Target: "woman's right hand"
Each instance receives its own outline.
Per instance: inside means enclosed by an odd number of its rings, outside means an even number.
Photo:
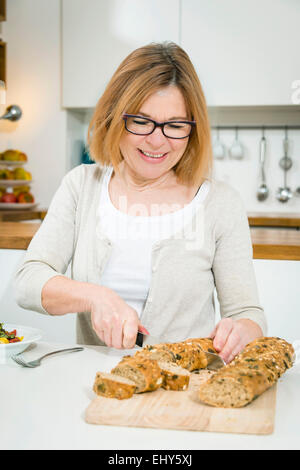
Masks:
[[[131,307],[117,294],[112,290],[104,286],[97,286],[91,300],[91,318],[93,329],[101,340],[109,347],[120,349],[129,349],[135,346],[137,334],[139,330],[148,333],[140,323],[137,312]]]

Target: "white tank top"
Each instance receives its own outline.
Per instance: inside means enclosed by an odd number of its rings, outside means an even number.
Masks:
[[[101,278],[101,284],[112,289],[129,305],[136,310],[137,314],[140,316],[147,298],[151,280],[152,267],[151,262],[152,248],[153,244],[163,239],[169,238],[191,220],[198,205],[203,202],[209,190],[210,183],[206,181],[202,184],[193,200],[182,208],[163,215],[146,215],[144,207],[140,207],[139,213],[144,215],[131,215],[116,208],[111,202],[108,189],[109,182],[114,168],[106,166],[98,213],[101,225],[101,230],[112,243],[112,251]],[[125,206],[126,202],[125,198],[119,202]]]

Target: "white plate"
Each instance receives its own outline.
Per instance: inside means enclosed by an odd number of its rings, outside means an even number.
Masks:
[[[0,364],[6,361],[5,360],[13,355],[18,354],[22,352],[32,343],[41,340],[43,335],[41,330],[34,328],[13,324],[3,322],[3,328],[7,331],[12,331],[16,329],[17,335],[19,337],[24,336],[23,340],[17,343],[3,344],[0,343]]]
[[[39,203],[0,203],[0,209],[13,210],[21,210],[33,208]]]
[[[0,167],[5,166],[21,166],[29,162],[25,161],[10,161],[0,160]]]
[[[23,186],[27,186],[31,185],[33,181],[31,180],[10,180],[0,179],[0,187],[10,187]]]

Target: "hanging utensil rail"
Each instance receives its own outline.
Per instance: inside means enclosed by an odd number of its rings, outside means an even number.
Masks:
[[[280,130],[284,129],[293,130],[300,130],[300,125],[215,125],[210,127],[213,129],[224,130],[259,130],[265,129],[263,130]]]

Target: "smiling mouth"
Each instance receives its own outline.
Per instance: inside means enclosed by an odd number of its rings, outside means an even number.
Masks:
[[[145,156],[149,158],[158,159],[163,157],[167,154],[165,153],[159,153],[155,154],[141,150],[141,149],[138,150]]]

